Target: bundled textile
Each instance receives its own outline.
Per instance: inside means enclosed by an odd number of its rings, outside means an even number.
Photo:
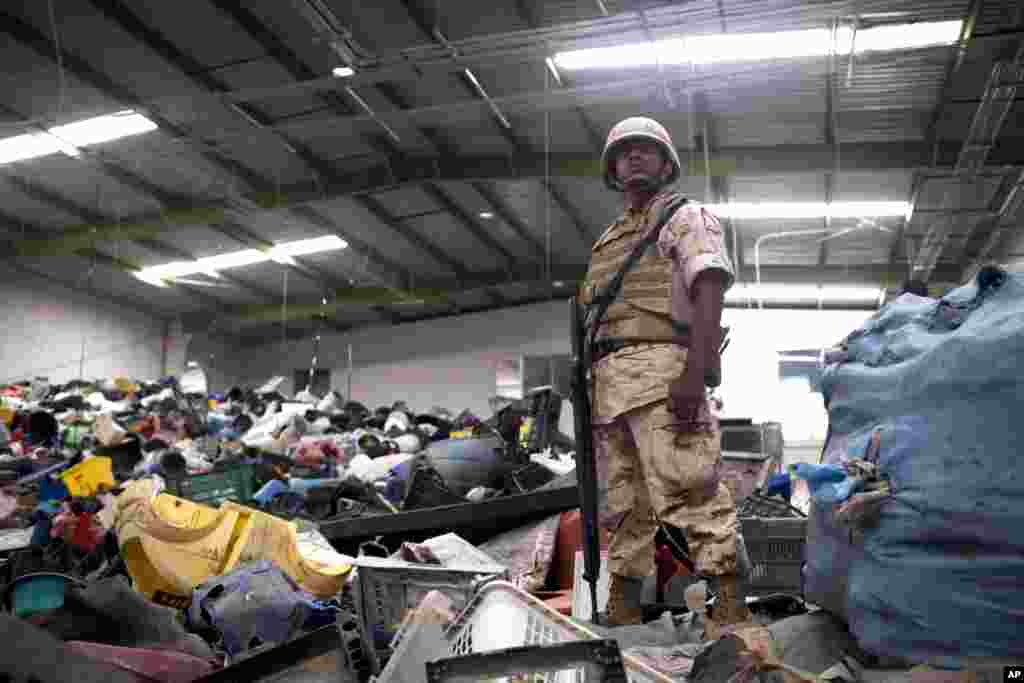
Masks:
[[[1024,435],[1024,276],[986,267],[972,282],[937,300],[904,295],[886,307],[849,336],[843,345],[845,359],[824,369],[822,387],[829,415],[829,435],[823,468],[804,471],[814,493],[804,590],[809,600],[845,615],[862,646],[873,653],[955,667],[970,657],[1024,658],[1024,591],[1020,590],[1024,567],[1024,477],[1020,476],[1020,448]]]

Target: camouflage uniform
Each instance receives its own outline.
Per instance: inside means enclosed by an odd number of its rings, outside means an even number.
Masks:
[[[594,367],[593,404],[595,448],[601,492],[602,524],[613,531],[609,549],[609,572],[638,579],[654,573],[654,538],[660,522],[680,528],[685,533],[697,571],[711,576],[735,573],[737,516],[730,492],[720,480],[720,433],[707,405],[699,428],[680,428],[668,409],[668,385],[685,371],[687,350],[679,345],[660,343],[635,344],[597,360]],[[599,327],[598,336],[647,337],[669,318],[688,323],[691,315],[689,292],[698,275],[712,268],[733,275],[723,248],[719,219],[699,205],[688,203],[665,225],[656,243],[625,278],[622,293]],[[629,210],[596,242],[582,300],[588,304],[596,288],[603,288],[639,239],[653,228],[663,204],[674,195],[665,191],[654,198],[643,210]]]

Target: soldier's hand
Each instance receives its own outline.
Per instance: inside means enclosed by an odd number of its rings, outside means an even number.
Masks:
[[[704,372],[686,371],[678,378],[672,381],[669,386],[668,409],[680,422],[694,424],[699,422],[706,412],[706,400]]]

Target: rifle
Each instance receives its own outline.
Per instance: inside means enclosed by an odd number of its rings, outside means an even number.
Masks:
[[[598,623],[597,584],[600,571],[600,544],[598,524],[598,485],[593,440],[591,405],[589,397],[589,375],[591,364],[592,346],[587,338],[587,330],[583,323],[578,297],[570,299],[570,318],[572,347],[571,382],[571,393],[576,441],[575,446],[576,470],[582,520],[581,527],[583,544],[584,564],[583,578],[590,586],[592,621]]]

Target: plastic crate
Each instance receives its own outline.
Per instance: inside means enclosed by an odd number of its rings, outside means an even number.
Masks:
[[[226,470],[191,476],[179,479],[168,479],[166,483],[167,491],[176,496],[216,507],[227,500],[243,504],[250,503],[255,492],[255,468],[251,465],[239,465]]]
[[[340,645],[338,657],[339,675],[342,683],[353,683],[367,678],[369,674],[369,667],[364,654],[360,636],[358,619],[353,609],[340,609],[337,616],[337,624],[340,640]]]
[[[431,590],[439,590],[452,600],[456,609],[462,609],[471,599],[476,589],[482,582],[492,579],[499,574],[478,570],[466,570],[424,566],[374,566],[370,558],[361,558],[353,584],[353,597],[360,620],[360,636],[365,655],[374,674],[380,673],[383,660],[388,657],[393,636],[399,631],[408,612],[416,608]]]
[[[746,583],[747,594],[752,596],[776,593],[791,593],[799,595],[803,593],[802,567],[804,560],[806,542],[807,520],[803,518],[770,518],[751,517],[740,519],[742,535],[752,567]]]
[[[514,676],[514,680],[521,680],[527,672],[535,679],[548,677],[555,673],[575,667],[586,669],[584,681],[596,683],[626,683],[628,679],[623,666],[622,656],[617,641],[613,639],[572,641],[558,644],[526,646],[493,652],[471,654],[426,663],[427,683],[475,683],[482,680],[494,680],[500,676]]]
[[[483,586],[444,634],[448,653],[431,653],[430,658],[435,659],[485,653],[539,645],[551,645],[582,641],[592,641],[600,637],[580,624],[557,612],[533,596],[505,581],[493,581]],[[622,660],[630,683],[670,683],[673,679],[628,655],[623,655]],[[529,679],[531,683],[583,683],[584,669],[580,669],[552,673],[535,673]],[[415,654],[405,650],[408,661],[402,661],[403,666],[423,672],[426,659],[415,661]],[[393,644],[396,657],[400,655],[404,633],[399,633]]]

